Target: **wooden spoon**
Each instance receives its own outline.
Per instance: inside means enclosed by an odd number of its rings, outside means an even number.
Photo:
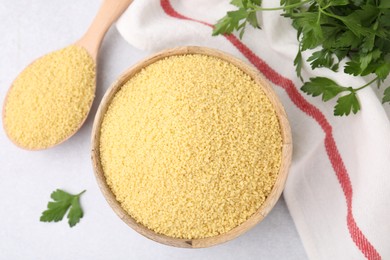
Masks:
[[[90,55],[96,66],[100,46],[103,39],[108,30],[111,26],[127,8],[131,4],[133,0],[104,0],[97,14],[89,28],[83,36],[79,40],[72,44],[85,49]],[[11,138],[5,123],[2,124],[10,140],[19,147],[28,150],[41,150],[53,147],[65,141],[75,134],[81,127],[85,121],[89,113],[86,113],[74,131],[60,140],[52,144],[40,147],[25,147]],[[14,84],[12,84],[8,92],[3,105],[3,110],[2,117],[4,123],[5,121],[5,114],[8,98],[11,90]],[[88,111],[90,110],[93,102],[93,100],[89,103]],[[35,62],[32,62],[25,70],[31,66]],[[35,61],[37,61],[46,56],[43,56]],[[93,91],[97,90],[95,85],[95,87]],[[38,115],[43,117],[46,115]]]
[[[82,38],[78,40],[75,44],[86,49],[91,55],[95,61],[97,61],[98,53],[101,43],[106,33],[111,26],[127,8],[131,4],[133,0],[104,0],[104,1],[91,25],[87,31]]]

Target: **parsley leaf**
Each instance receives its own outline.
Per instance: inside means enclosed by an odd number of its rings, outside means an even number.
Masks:
[[[340,6],[349,4],[349,1],[347,0],[333,0],[331,1],[327,1],[329,2],[328,5],[331,6]]]
[[[238,10],[226,12],[228,13],[215,24],[212,35],[226,34],[230,34],[235,30],[239,32],[239,36],[241,39],[245,31],[245,27],[248,22],[251,25],[255,28],[260,28],[259,22],[258,22],[256,14],[256,9],[261,4],[261,0],[232,0],[231,4],[239,8]]]
[[[314,97],[321,95],[322,95],[322,100],[324,101],[328,101],[333,98],[335,97],[342,92],[350,90],[350,89],[339,85],[335,82],[327,78],[323,77],[317,77],[313,78],[310,78],[310,82],[305,82],[303,86],[301,88],[302,91]]]
[[[81,195],[85,192],[85,190],[80,193],[76,195],[73,195],[59,189],[55,190],[57,191],[52,192],[51,197],[54,201],[49,202],[47,206],[47,210],[43,212],[40,218],[40,221],[45,222],[57,222],[62,220],[68,210],[69,212],[67,216],[69,225],[71,227],[75,226],[80,220],[83,216],[83,211],[80,205],[79,199]]]
[[[379,78],[383,80],[387,78],[387,77],[390,73],[390,63],[384,63],[382,64],[376,68],[375,73]]]
[[[256,12],[251,12],[253,13],[249,13],[247,17],[247,20],[249,23],[251,25],[255,28],[260,28],[260,27],[259,23],[257,19]]]
[[[213,31],[213,35],[223,34],[227,33],[228,34],[232,33],[235,30],[239,30],[239,29],[243,30],[245,27],[245,21],[241,23],[240,22],[247,17],[247,13],[245,8],[240,8],[239,10],[233,11],[228,12],[226,16],[219,20],[217,24],[215,26]]]
[[[307,59],[308,63],[309,61],[313,70],[314,69],[320,67],[325,67],[329,68],[333,65],[334,61],[332,55],[332,53],[327,50],[323,49],[324,50],[317,51],[312,53],[312,55]]]
[[[360,63],[357,61],[352,60],[352,61],[347,62],[345,67],[344,68],[344,72],[352,75],[357,76],[362,72],[361,69]]]
[[[380,1],[379,8],[388,9],[390,8],[390,2],[385,0],[381,0],[383,1]]]
[[[301,49],[302,51],[314,48],[321,44],[324,40],[323,33],[320,25],[318,22],[318,14],[309,12],[301,13],[291,14],[291,18],[294,19],[293,25],[296,27],[301,28],[302,35],[301,44],[302,44]]]
[[[242,0],[233,0],[229,3],[235,6],[240,8],[243,7],[244,7],[244,3],[246,3]]]
[[[350,94],[338,98],[336,106],[334,108],[334,115],[341,116],[345,115],[349,115],[351,111],[355,114],[360,110],[360,105],[355,92],[351,92]]]
[[[299,45],[297,54],[294,60],[297,76],[303,81],[301,71],[305,61],[309,63],[312,69],[321,68],[326,68],[334,71],[341,70],[345,73],[357,76],[375,75],[375,79],[367,85],[350,87],[341,86],[329,79],[323,77],[313,78],[304,84],[301,89],[308,94],[314,96],[322,96],[322,101],[328,101],[343,92],[348,93],[338,98],[334,115],[347,115],[361,110],[356,93],[376,81],[379,86],[390,74],[390,1],[384,0],[280,0],[280,7],[265,8],[261,7],[261,0],[232,0],[232,4],[239,9],[229,13],[215,25],[214,35],[238,31],[241,38],[245,32],[245,25],[250,24],[256,28],[260,28],[255,12],[282,10],[281,15],[292,20],[292,26],[296,29]],[[383,102],[390,102],[390,90],[386,89],[384,93]],[[304,61],[302,51],[314,50],[308,59]]]
[[[390,86],[386,88],[384,92],[384,97],[383,95],[382,103],[390,102]]]
[[[302,78],[301,73],[303,62],[303,60],[302,55],[300,49],[299,49],[296,56],[294,60],[294,64],[296,68],[296,72],[298,77],[303,81],[303,76]]]
[[[333,44],[334,47],[342,49],[343,47],[348,48],[346,47],[356,48],[358,47],[359,39],[353,32],[349,31],[344,31]]]

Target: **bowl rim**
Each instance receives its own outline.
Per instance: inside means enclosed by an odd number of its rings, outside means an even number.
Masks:
[[[119,76],[117,80],[113,82],[103,97],[99,105],[93,124],[91,139],[91,158],[96,179],[102,193],[109,205],[120,218],[130,227],[142,235],[154,241],[167,245],[185,248],[200,248],[209,247],[229,241],[239,236],[247,231],[263,220],[275,205],[281,195],[284,188],[287,177],[292,155],[292,142],[291,129],[283,106],[270,85],[254,67],[234,57],[230,54],[212,48],[196,46],[184,46],[164,50],[148,57],[144,59],[132,66]],[[193,239],[184,239],[171,237],[161,234],[159,234],[139,223],[124,210],[107,184],[101,164],[100,159],[100,128],[105,114],[114,96],[128,80],[140,71],[145,67],[157,61],[170,56],[183,55],[188,54],[201,54],[219,58],[236,66],[250,76],[263,90],[273,105],[279,120],[282,138],[282,153],[281,166],[275,183],[269,195],[257,211],[243,223],[229,231],[219,235],[205,238]]]

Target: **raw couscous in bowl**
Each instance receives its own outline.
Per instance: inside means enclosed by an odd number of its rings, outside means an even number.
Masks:
[[[245,63],[223,52],[203,47],[180,47],[161,52],[146,59],[129,69],[109,88],[100,105],[94,123],[92,135],[92,159],[98,184],[111,207],[125,223],[141,234],[152,240],[172,246],[192,248],[208,247],[228,241],[244,233],[263,219],[275,205],[283,190],[291,159],[292,145],[290,128],[284,109],[272,89],[256,70]]]

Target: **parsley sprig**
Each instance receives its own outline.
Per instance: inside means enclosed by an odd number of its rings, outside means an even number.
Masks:
[[[247,23],[256,28],[261,28],[255,13],[263,11],[283,10],[282,16],[292,19],[292,25],[297,31],[297,37],[299,41],[299,46],[297,54],[294,60],[297,76],[304,82],[301,72],[304,62],[308,62],[312,69],[321,68],[327,68],[337,72],[341,68],[345,73],[356,76],[364,76],[371,75],[374,79],[362,86],[342,86],[330,79],[323,77],[312,77],[300,89],[311,96],[322,96],[322,100],[326,102],[332,99],[338,98],[334,109],[334,115],[341,116],[352,113],[356,114],[361,108],[357,95],[357,92],[376,82],[379,87],[390,74],[390,1],[384,0],[280,0],[280,7],[270,8],[261,8],[262,0],[232,0],[231,4],[239,9],[227,13],[225,17],[219,20],[214,28],[213,35],[228,34],[238,30],[241,39],[244,34]],[[390,102],[390,86],[385,87],[382,103]],[[305,61],[302,56],[302,52],[320,47]],[[348,60],[342,68],[339,67],[344,58]]]
[[[65,215],[69,210],[67,217],[69,226],[72,227],[76,225],[80,220],[83,216],[83,211],[80,205],[80,200],[79,202],[80,197],[85,191],[85,190],[78,194],[74,195],[71,194],[59,189],[58,189],[52,193],[51,197],[54,201],[48,203],[47,208],[42,214],[39,221],[46,222],[53,222],[51,221],[57,222],[62,220]]]

